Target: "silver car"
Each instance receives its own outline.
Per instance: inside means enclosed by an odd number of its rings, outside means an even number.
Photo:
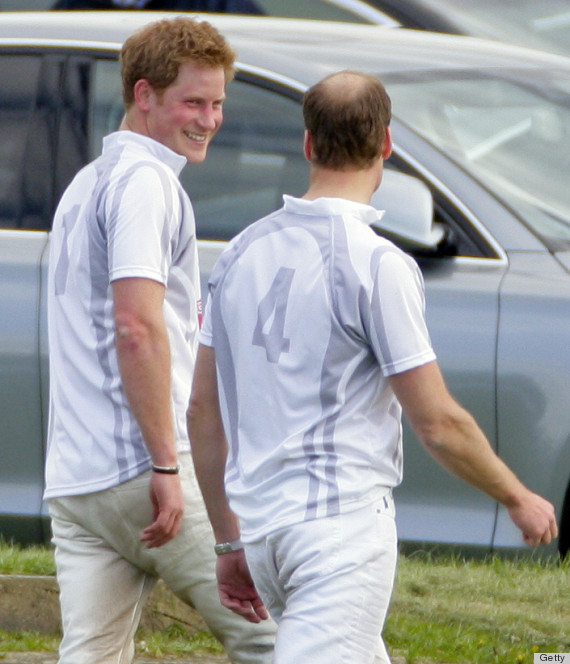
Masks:
[[[528,486],[552,500],[562,527],[561,538],[545,552],[567,551],[570,544],[570,303],[570,59],[477,40],[373,26],[214,15],[209,16],[239,52],[238,74],[228,91],[224,123],[203,165],[186,167],[183,177],[197,214],[203,282],[225,242],[248,223],[281,205],[282,193],[303,194],[307,181],[307,166],[302,155],[301,97],[306,87],[330,72],[348,67],[380,75],[392,97],[394,150],[374,204],[387,210],[379,230],[416,256],[425,277],[429,326],[435,348],[452,394],[475,416],[500,455]],[[49,537],[41,498],[48,387],[45,327],[45,275],[51,217],[59,196],[77,169],[100,152],[102,136],[116,128],[122,113],[117,56],[122,40],[142,23],[159,18],[159,12],[28,13],[0,14],[0,456],[0,533],[31,542]],[[451,545],[482,551],[526,551],[502,506],[443,472],[405,428],[405,480],[397,492],[399,533],[406,546]]]
[[[457,34],[464,34],[507,42],[570,56],[570,6],[567,0],[518,0],[512,1],[498,0],[469,0],[469,2],[459,2],[455,0],[366,0],[370,5],[407,27]]]

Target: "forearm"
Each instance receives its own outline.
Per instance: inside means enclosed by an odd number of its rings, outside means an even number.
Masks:
[[[239,524],[228,503],[224,484],[227,453],[227,444],[219,409],[214,350],[202,345],[199,348],[193,382],[192,394],[187,414],[188,429],[196,474],[217,542],[234,541],[239,535]]]
[[[170,399],[171,390],[170,369],[170,354],[168,338],[166,330],[131,330],[117,341],[117,352],[123,388],[134,416],[139,426],[148,450],[155,464],[169,466],[176,464],[176,453]],[[122,337],[120,328],[117,336]]]
[[[390,378],[390,382],[416,435],[433,457],[450,472],[484,492],[507,508],[514,523],[521,529],[525,540],[529,545],[547,544],[558,534],[553,505],[524,486],[515,475],[495,453],[487,439],[470,414],[452,399],[446,388],[437,364],[431,363]]]
[[[431,363],[411,371],[391,377],[391,384],[417,437],[432,456],[448,471],[484,492],[502,504],[509,506],[527,491],[517,478],[495,453],[483,432],[469,412],[457,403],[449,393],[436,363]]]
[[[496,455],[487,439],[470,414],[453,402],[449,408],[446,419],[437,426],[433,426],[427,431],[420,428],[416,433],[428,451],[446,470],[480,490],[507,507],[511,507],[523,498],[528,491],[501,459]]]
[[[164,295],[164,286],[160,283],[145,279],[122,279],[113,283],[116,349],[122,385],[131,410],[141,430],[142,436],[154,463],[158,465],[171,466],[176,464],[176,450],[171,408],[171,368],[170,345],[162,310]]]
[[[229,507],[225,491],[224,479],[227,448],[223,431],[204,418],[196,414],[196,410],[190,407],[188,417],[189,432],[192,443],[192,453],[196,474],[215,536],[217,542],[233,541],[239,537],[239,526],[235,516]]]

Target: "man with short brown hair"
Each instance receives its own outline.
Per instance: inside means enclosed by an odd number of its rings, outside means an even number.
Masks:
[[[63,627],[59,664],[129,664],[133,658],[135,633],[145,601],[158,576],[183,600],[197,609],[226,648],[233,663],[271,662],[274,627],[270,624],[248,626],[220,605],[215,582],[213,538],[194,474],[185,417],[195,360],[201,309],[200,286],[194,213],[177,176],[186,164],[203,162],[210,142],[222,123],[226,84],[233,75],[234,50],[211,24],[181,17],[152,23],[125,41],[121,55],[125,95],[125,114],[120,130],[104,138],[103,155],[80,171],[64,194],[56,212],[50,243],[48,306],[50,357],[50,417],[45,494],[51,516]]]
[[[392,591],[397,555],[397,541],[392,490],[402,479],[401,415],[403,409],[420,440],[441,465],[504,504],[529,544],[548,543],[558,533],[552,505],[523,486],[496,455],[471,416],[450,397],[441,376],[425,323],[423,278],[414,260],[369,227],[380,215],[369,204],[391,151],[389,99],[379,81],[357,72],[342,71],[328,77],[306,92],[304,109],[306,127],[304,151],[311,166],[309,188],[301,199],[285,196],[283,207],[242,231],[221,256],[212,272],[189,412],[189,424],[196,470],[220,552],[218,581],[223,604],[252,622],[265,618],[266,608],[278,624],[274,664],[386,664],[389,660],[381,635]]]

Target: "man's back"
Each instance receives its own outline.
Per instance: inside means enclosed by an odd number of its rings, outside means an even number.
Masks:
[[[423,306],[421,278],[415,264],[392,244],[377,237],[367,225],[379,214],[368,206],[339,199],[300,200],[286,197],[286,207],[246,230],[225,254],[212,276],[211,318],[221,378],[221,392],[231,452],[226,485],[236,510],[244,518],[242,536],[254,538],[285,525],[358,508],[360,499],[376,486],[394,487],[401,479],[400,409],[383,375],[433,358],[426,331],[410,321]],[[387,286],[380,294],[374,286],[378,270]],[[265,498],[262,505],[257,498],[262,491]],[[237,430],[230,423],[239,422]]]

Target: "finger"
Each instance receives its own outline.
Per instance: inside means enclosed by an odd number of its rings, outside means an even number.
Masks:
[[[221,600],[222,605],[230,610],[246,619],[248,622],[255,623],[260,623],[262,618],[256,614],[252,609],[251,604],[242,602],[242,601],[227,597],[222,597]]]
[[[164,526],[161,522],[161,519],[158,519],[143,530],[140,537],[141,541],[146,542],[148,548],[154,548],[162,546],[171,540],[179,533],[181,526],[181,518],[176,518],[171,525]]]
[[[269,615],[266,608],[261,599],[252,602],[252,608],[256,615],[262,620],[268,619]]]
[[[172,538],[168,536],[161,532],[152,532],[148,533],[142,533],[140,540],[145,543],[147,548],[156,548],[162,546],[172,539]]]
[[[540,538],[526,534],[523,534],[523,539],[524,541],[528,546],[533,547],[537,546],[540,542]]]

